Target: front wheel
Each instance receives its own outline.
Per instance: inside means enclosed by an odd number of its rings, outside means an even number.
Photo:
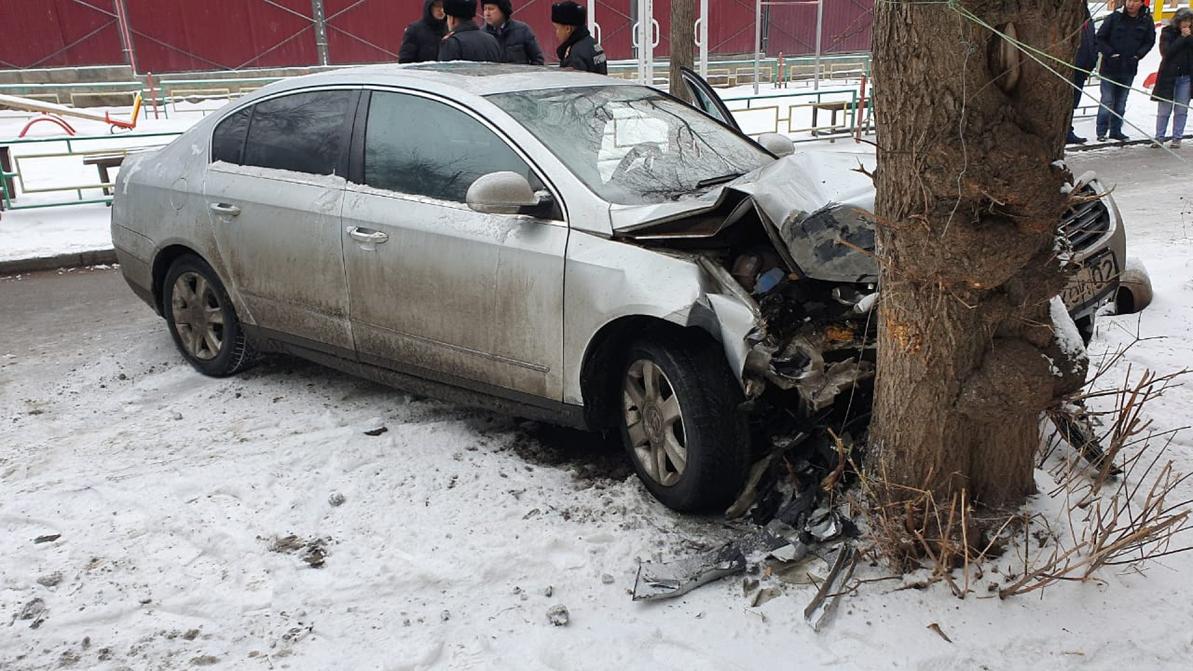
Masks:
[[[621,436],[639,476],[650,492],[664,505],[681,512],[703,512],[727,508],[743,486],[749,466],[749,442],[746,418],[739,408],[743,400],[741,389],[729,370],[720,347],[709,339],[677,334],[664,334],[635,343],[627,354],[621,378]]]
[[[163,285],[163,311],[175,345],[191,365],[203,374],[215,377],[231,376],[249,366],[255,358],[254,352],[243,331],[227,292],[212,268],[198,256],[186,255],[177,259],[167,272]]]

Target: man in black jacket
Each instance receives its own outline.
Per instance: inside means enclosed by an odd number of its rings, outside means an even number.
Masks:
[[[511,19],[513,8],[510,0],[481,0],[485,31],[497,38],[503,50],[504,56],[503,62],[521,64],[542,65],[545,63],[543,53],[531,28],[523,22]]]
[[[557,50],[561,68],[569,68],[606,75],[607,71],[606,56],[601,46],[597,44],[590,34],[586,26],[586,8],[573,1],[565,1],[552,4],[551,17],[557,40],[560,44]]]
[[[501,46],[495,37],[481,30],[475,23],[477,0],[444,0],[444,7],[447,17],[449,32],[440,44],[439,61],[456,61],[460,60],[473,61],[501,62],[502,58]]]
[[[447,31],[443,4],[443,0],[425,0],[422,19],[411,24],[406,28],[399,51],[398,63],[413,63],[437,60],[440,43]]]
[[[1111,14],[1104,20],[1097,33],[1099,51],[1102,55],[1101,75],[1101,105],[1097,118],[1097,136],[1100,141],[1105,141],[1107,137],[1121,142],[1130,139],[1122,131],[1123,119],[1129,90],[1133,83],[1138,69],[1138,63],[1155,45],[1155,30],[1152,16],[1141,0],[1126,0],[1122,9]]]

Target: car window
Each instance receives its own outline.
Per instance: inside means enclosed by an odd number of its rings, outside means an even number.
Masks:
[[[242,164],[319,175],[336,174],[352,117],[352,108],[356,95],[352,90],[306,92],[267,100],[254,105]]]
[[[221,161],[236,164],[241,163],[252,107],[240,110],[226,118],[218,124],[213,134],[212,145],[212,162]]]
[[[477,178],[495,171],[513,171],[526,177],[536,189],[540,187],[527,164],[499,137],[476,119],[449,105],[412,95],[386,92],[374,92],[371,99],[366,130],[364,165],[364,182],[369,186],[396,192],[464,203],[468,189]]]
[[[775,161],[774,157],[741,135],[687,105],[646,87],[620,85],[616,86],[534,90],[490,95],[488,99],[510,114],[557,156],[572,172],[604,200],[620,204],[654,204],[691,197]]]

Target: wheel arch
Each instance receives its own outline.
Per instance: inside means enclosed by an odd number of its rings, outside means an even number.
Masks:
[[[154,256],[151,272],[152,287],[151,287],[155,310],[161,315],[164,288],[163,286],[166,275],[173,263],[179,258],[189,254],[201,259],[210,266],[210,262],[197,251],[191,247],[183,244],[172,244],[164,247]]]
[[[662,332],[667,332],[688,337],[706,338],[712,341],[718,340],[712,332],[700,326],[684,326],[660,317],[641,315],[630,315],[617,318],[602,326],[590,340],[585,350],[580,372],[580,381],[584,402],[585,421],[591,430],[606,430],[616,425],[617,399],[616,390],[624,353],[633,341]]]

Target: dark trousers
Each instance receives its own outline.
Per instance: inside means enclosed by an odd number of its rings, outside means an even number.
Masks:
[[[1083,88],[1088,78],[1088,73],[1079,70],[1074,72],[1073,79],[1073,83],[1075,87],[1074,92],[1074,109],[1080,106],[1083,95]]]
[[[1134,73],[1119,73],[1117,74],[1103,74],[1101,85],[1101,106],[1098,112],[1096,125],[1098,138],[1122,134],[1123,121],[1122,117],[1125,112],[1128,95],[1134,79]]]

